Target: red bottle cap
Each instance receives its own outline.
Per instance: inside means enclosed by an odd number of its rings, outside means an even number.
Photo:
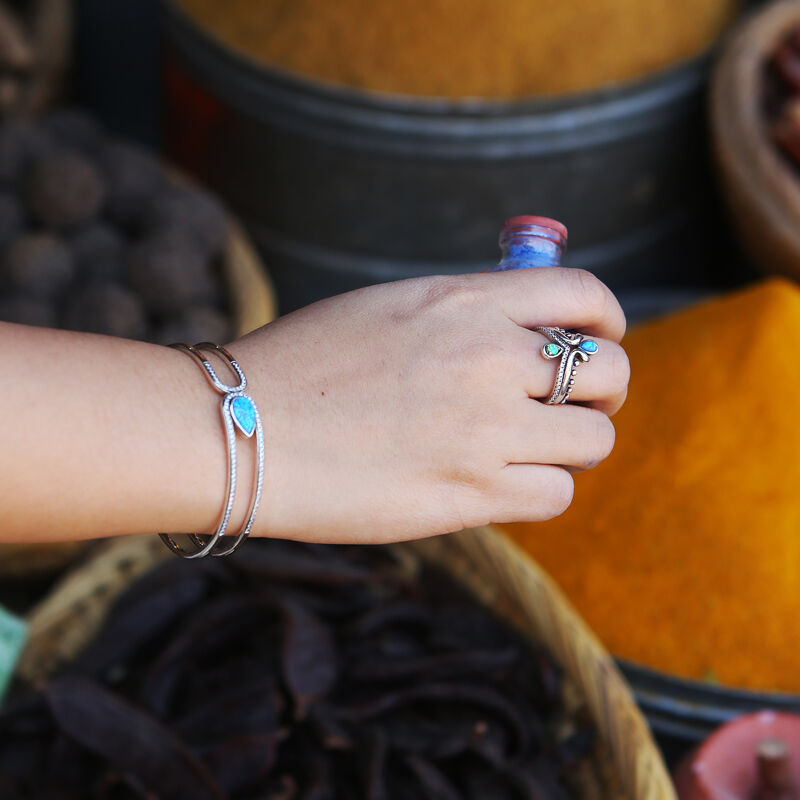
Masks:
[[[541,216],[527,215],[520,215],[509,218],[505,221],[503,227],[505,229],[526,225],[533,225],[545,228],[549,228],[557,232],[559,236],[566,240],[568,236],[568,232],[566,226],[557,220]]]

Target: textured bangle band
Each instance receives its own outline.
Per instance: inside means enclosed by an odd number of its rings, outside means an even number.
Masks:
[[[245,392],[247,381],[241,368],[234,357],[224,348],[209,341],[193,345],[178,343],[169,346],[183,351],[198,361],[211,385],[223,395],[221,406],[222,421],[226,439],[228,462],[228,472],[225,502],[218,527],[213,534],[185,534],[194,546],[194,550],[185,550],[170,534],[160,534],[161,538],[173,553],[189,559],[201,558],[209,555],[219,557],[233,553],[250,534],[260,502],[263,484],[264,464],[264,446],[262,421],[255,402]],[[237,481],[237,453],[236,428],[249,440],[255,435],[256,455],[254,490],[245,522],[232,544],[219,544],[229,525],[236,495]],[[229,385],[222,382],[211,364],[203,354],[204,349],[215,352],[225,359],[238,379],[238,385]]]

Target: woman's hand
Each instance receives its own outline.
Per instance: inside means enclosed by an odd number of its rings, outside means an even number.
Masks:
[[[609,289],[583,270],[539,268],[492,274],[425,278],[375,286],[325,300],[282,318],[229,346],[245,371],[264,420],[266,448],[265,491],[254,534],[330,542],[371,542],[415,538],[493,522],[543,520],[564,512],[574,492],[571,472],[595,466],[612,451],[615,431],[609,418],[624,401],[629,375],[628,359],[618,343],[625,330],[624,315]],[[558,326],[594,336],[600,347],[590,362],[579,366],[570,405],[550,406],[533,398],[549,397],[558,364],[540,355],[545,337],[528,329],[540,325]],[[198,391],[205,390],[197,373]]]

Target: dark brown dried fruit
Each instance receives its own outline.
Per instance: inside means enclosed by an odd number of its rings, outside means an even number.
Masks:
[[[54,151],[55,147],[52,137],[40,126],[33,121],[28,119],[20,118],[7,121],[0,125],[0,183],[13,186],[22,176],[33,160]]]
[[[125,252],[127,244],[116,230],[102,222],[94,222],[80,229],[69,241],[76,263],[80,278],[88,282],[99,281],[123,283],[126,275]]]
[[[95,154],[103,144],[105,137],[100,125],[88,114],[77,109],[66,108],[49,112],[42,120],[42,126],[47,131],[62,145],[88,155]]]
[[[310,706],[328,695],[336,681],[338,660],[333,637],[330,629],[315,616],[295,601],[287,599],[280,603],[285,619],[283,650],[283,677],[293,699],[295,718],[301,720],[306,718]]]
[[[24,221],[22,210],[16,196],[8,192],[0,192],[0,246],[4,246],[22,231]]]
[[[181,312],[177,318],[166,323],[157,336],[157,342],[164,344],[169,344],[177,342],[196,343],[202,341],[210,341],[222,344],[229,342],[233,337],[232,327],[229,320],[222,312],[210,307],[197,306],[188,308]]]
[[[101,173],[88,158],[73,152],[65,152],[43,157],[35,162],[25,180],[24,192],[28,211],[37,222],[50,229],[59,231],[68,230],[88,221],[98,214],[104,201],[106,189]]]
[[[49,300],[33,298],[24,294],[4,294],[0,299],[0,320],[21,324],[32,325],[42,327],[55,327],[57,323],[57,316],[55,308]]]
[[[158,314],[175,314],[191,306],[212,304],[216,295],[216,286],[203,255],[188,238],[179,231],[169,230],[154,234],[144,239],[130,250],[128,262],[128,279],[130,284],[140,295],[151,312]]]
[[[52,235],[41,233],[29,233],[17,237],[6,249],[4,260],[4,275],[6,283],[12,288],[38,298],[52,298],[62,293],[75,277],[75,267],[72,255],[68,247],[60,240]]]
[[[100,258],[112,257],[116,258],[121,257],[126,243],[118,231],[106,223],[99,221],[83,227],[72,236],[69,241],[77,263],[82,267],[85,263]]]
[[[99,787],[97,796],[226,797],[236,800],[409,800],[562,799],[568,797],[561,778],[591,746],[591,734],[578,725],[565,740],[554,733],[565,729],[565,713],[553,696],[554,667],[536,650],[491,616],[440,571],[424,568],[415,583],[396,567],[386,548],[330,547],[273,541],[253,543],[244,555],[212,564],[167,563],[133,586],[119,599],[100,637],[69,670],[69,675],[90,674],[93,680],[61,677],[40,694],[12,701],[0,716],[0,778],[25,796],[82,795],[86,786]],[[386,651],[394,648],[418,654],[411,669],[382,666],[367,682],[372,655]],[[463,617],[473,634],[472,639],[454,622]],[[173,622],[180,616],[186,620],[178,632]]]
[[[141,338],[145,334],[147,327],[147,320],[143,306],[135,293],[121,286],[110,283],[96,283],[79,290],[69,299],[64,317],[64,324],[67,329],[135,339]]]
[[[100,160],[107,184],[107,195],[105,213],[114,223],[129,231],[133,231],[139,226],[142,215],[147,205],[164,186],[164,177],[159,164],[154,158],[139,148],[122,142],[113,142],[105,147],[100,155]]]
[[[111,764],[124,772],[134,774],[144,787],[166,800],[190,797],[194,800],[224,800],[225,796],[205,766],[183,746],[181,742],[155,720],[94,683],[80,679],[64,678],[50,684],[45,693],[55,718],[62,730],[83,747],[107,760]]]
[[[779,45],[773,56],[773,62],[779,75],[790,89],[800,93],[800,52],[795,45],[794,41],[788,39]]]
[[[144,214],[143,227],[146,231],[157,232],[167,229],[177,229],[185,233],[208,258],[214,258],[220,254],[228,236],[228,221],[224,210],[219,202],[206,192],[192,188],[172,188],[154,197]]]
[[[776,142],[786,154],[800,166],[800,98],[793,98],[785,103],[778,119],[773,128],[773,134]]]

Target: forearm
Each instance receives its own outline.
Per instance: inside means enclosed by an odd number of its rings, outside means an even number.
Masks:
[[[219,413],[219,396],[208,386],[199,369],[185,355],[165,347],[93,335],[47,330],[0,323],[5,377],[0,395],[0,476],[2,483],[0,540],[9,541],[70,539],[143,532],[209,531],[214,529],[224,496],[226,462]]]

